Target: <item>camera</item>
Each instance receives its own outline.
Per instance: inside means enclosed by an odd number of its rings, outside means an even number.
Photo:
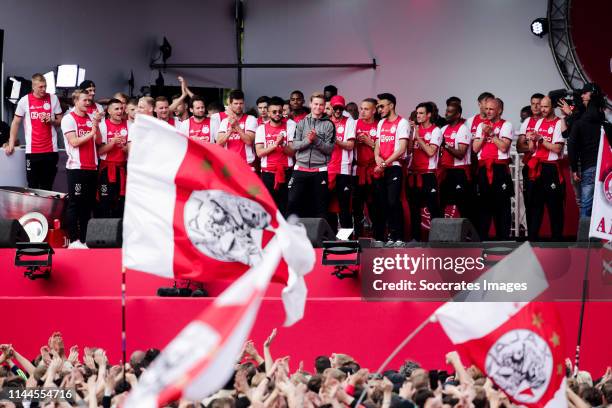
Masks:
[[[553,90],[548,93],[548,95],[551,99],[552,105],[553,107],[557,106],[560,100],[564,100],[567,104],[573,107],[580,106],[581,102],[581,96],[579,91],[576,90],[558,89],[557,90]]]

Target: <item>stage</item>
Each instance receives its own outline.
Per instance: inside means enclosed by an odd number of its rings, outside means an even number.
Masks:
[[[13,266],[15,249],[0,249],[0,266],[3,276],[0,292],[0,306],[3,310],[1,343],[12,343],[16,349],[32,360],[53,331],[62,331],[67,348],[77,343],[81,348],[95,346],[105,348],[112,362],[118,362],[121,357],[121,254],[120,249],[78,250],[57,249],[53,260],[53,271],[50,281],[31,281],[23,277],[23,270]],[[280,328],[285,314],[279,297],[282,285],[272,284],[264,300],[251,336],[259,350],[273,327],[280,327],[272,349],[273,357],[290,355],[292,369],[303,359],[306,370],[313,370],[314,357],[336,352],[349,354],[365,367],[375,370],[396,345],[439,306],[441,302],[368,302],[361,299],[360,281],[352,279],[340,280],[330,274],[334,269],[320,265],[321,251],[317,249],[318,261],[314,271],[306,279],[309,292],[304,320],[289,328]],[[138,272],[127,272],[127,355],[137,349],[162,348],[178,331],[211,302],[213,298],[160,298],[155,295],[157,287],[172,285],[171,281]],[[609,346],[610,329],[606,323],[612,311],[612,304],[605,302],[589,302],[586,306],[582,347],[581,368],[591,371],[595,378],[601,376],[612,359],[612,350]],[[453,348],[437,323],[431,323],[391,363],[391,368],[397,368],[406,359],[414,359],[427,368],[445,368],[444,355]],[[565,327],[567,356],[573,359],[581,304],[575,301],[557,302]],[[221,283],[206,287],[213,296],[221,292],[226,285]],[[539,249],[539,254],[555,249]],[[568,281],[568,286],[575,287],[575,283]]]

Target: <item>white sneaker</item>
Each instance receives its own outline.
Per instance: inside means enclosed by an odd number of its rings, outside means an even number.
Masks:
[[[72,242],[68,245],[68,249],[88,249],[87,245],[83,243],[79,240],[77,240]]]

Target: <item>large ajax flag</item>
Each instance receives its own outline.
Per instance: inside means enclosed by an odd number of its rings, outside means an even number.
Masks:
[[[602,126],[597,166],[591,219],[589,236],[603,239],[608,241],[612,241],[612,146]]]

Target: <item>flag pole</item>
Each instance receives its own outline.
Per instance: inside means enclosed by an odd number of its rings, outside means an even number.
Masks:
[[[404,339],[390,354],[384,361],[378,369],[376,373],[379,376],[387,366],[396,356],[417,334],[424,329],[426,325],[430,323],[434,313],[432,313]],[[359,406],[365,397],[366,393],[366,388],[364,388],[360,395],[358,400],[355,406]]]
[[[121,309],[122,331],[121,335],[122,339],[122,353],[123,383],[126,384],[126,369],[127,365],[126,356],[127,353],[126,348],[126,268],[122,266],[122,273],[121,296]]]
[[[582,335],[583,323],[585,311],[585,307],[588,294],[588,285],[589,287],[588,273],[590,261],[591,245],[591,237],[588,238],[587,249],[586,263],[585,270],[583,280],[582,295],[581,300],[581,307],[579,321],[577,340],[576,351],[574,366],[574,375],[577,374],[579,365]]]

